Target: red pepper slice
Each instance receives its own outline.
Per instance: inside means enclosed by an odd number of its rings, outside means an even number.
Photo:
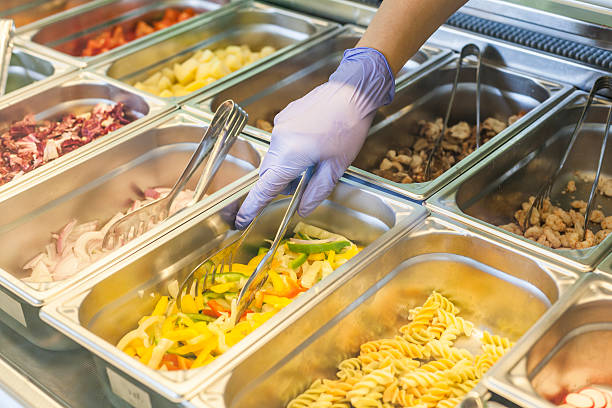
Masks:
[[[207,304],[213,311],[217,313],[217,317],[221,315],[222,312],[227,313],[231,312],[230,311],[230,310],[223,307],[220,303],[213,299],[212,299],[207,302]]]
[[[167,369],[171,371],[174,370],[179,370],[179,365],[177,357],[179,357],[177,355],[166,353],[162,358],[162,365],[165,365]]]

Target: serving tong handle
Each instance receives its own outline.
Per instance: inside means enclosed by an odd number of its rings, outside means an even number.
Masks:
[[[523,232],[529,228],[531,216],[534,208],[540,210],[546,198],[550,196],[554,182],[563,168],[571,152],[583,125],[584,121],[591,106],[595,95],[602,90],[607,89],[612,92],[612,76],[602,76],[597,79],[592,87],[585,105],[573,131],[568,145],[561,160],[553,173],[539,190],[526,215],[523,227]],[[610,128],[612,116],[612,105],[609,110],[604,132],[595,178],[591,187],[584,218],[584,224],[581,239],[584,239],[590,215],[590,211],[594,199],[598,184],[604,159]]]
[[[442,131],[435,141],[432,149],[429,154],[425,171],[426,179],[429,180],[431,176],[431,165],[434,159],[435,152],[439,147],[444,137],[448,124],[452,110],[457,89],[459,79],[464,59],[469,56],[474,56],[477,58],[476,73],[476,148],[480,148],[480,98],[481,90],[480,85],[481,59],[481,53],[480,48],[476,45],[471,43],[464,46],[461,50],[459,59],[457,61],[453,85],[443,123]]]
[[[15,27],[12,19],[0,19],[0,92],[0,96],[4,96],[6,92],[6,88],[9,68],[12,55],[12,39]]]
[[[275,237],[269,250],[259,263],[241,290],[237,301],[236,312],[232,314],[232,324],[235,325],[246,311],[249,305],[254,299],[256,292],[262,288],[266,281],[268,276],[268,267],[272,261],[293,217],[297,210],[301,201],[305,190],[314,172],[314,167],[309,167],[303,174],[298,184],[280,224]]]

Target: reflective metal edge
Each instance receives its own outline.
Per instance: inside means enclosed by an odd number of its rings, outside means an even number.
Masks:
[[[183,223],[190,218],[221,201],[236,190],[253,181],[257,176],[257,168],[247,174],[219,190],[210,196],[203,199],[187,211],[177,213],[156,227],[118,249],[112,252],[112,256],[107,256],[92,264],[70,278],[50,284],[48,288],[41,290],[36,289],[0,268],[0,286],[7,289],[22,301],[36,307],[41,307],[74,285],[88,281],[102,271],[163,235],[168,231]],[[84,155],[72,162],[71,167],[86,162],[92,157],[103,153],[139,135],[148,130],[161,126],[170,126],[180,124],[193,124],[206,125],[211,123],[204,118],[199,117],[182,110],[177,110],[166,115],[119,138],[88,155]],[[262,158],[267,148],[264,144],[246,135],[241,135],[240,138],[250,143]]]
[[[526,358],[530,350],[551,327],[573,305],[587,297],[590,301],[604,299],[612,299],[612,278],[608,275],[592,272],[583,275],[542,317],[536,325],[530,329],[520,341],[516,343],[511,352],[490,370],[485,382],[488,389],[525,408],[556,408],[557,406],[537,395],[531,386],[526,371]],[[513,377],[526,386],[520,386],[512,384],[509,379],[511,370]]]
[[[140,118],[105,136],[64,155],[42,166],[27,173],[15,180],[0,186],[0,202],[35,184],[41,183],[75,161],[79,160],[113,142],[129,132],[137,129],[155,118],[176,108],[175,106],[168,104],[164,101],[129,87],[115,80],[97,74],[78,71],[57,77],[29,89],[9,94],[4,98],[0,98],[0,113],[4,109],[31,97],[35,97],[43,92],[56,87],[67,87],[82,84],[108,84],[142,98],[147,104],[150,110],[144,117]]]
[[[598,272],[600,272],[612,276],[612,253],[602,261],[598,266],[596,270]]]
[[[42,390],[30,381],[8,363],[0,358],[0,400],[4,408],[18,408],[16,407],[31,408],[43,407],[50,408],[59,408],[63,407]]]
[[[348,170],[350,175],[364,182],[406,197],[419,203],[426,200],[439,190],[504,144],[541,115],[548,111],[556,105],[567,95],[572,91],[571,87],[562,83],[556,83],[533,77],[510,67],[505,67],[493,65],[484,62],[483,65],[488,65],[500,72],[508,72],[514,75],[532,80],[547,90],[550,94],[549,98],[530,111],[511,125],[506,128],[492,139],[460,161],[434,180],[421,183],[404,184],[393,182],[368,171],[352,166]],[[453,55],[442,64],[431,68],[417,77],[404,82],[398,85],[396,92],[398,94],[406,87],[418,82],[429,74],[449,66],[454,67],[453,61],[456,61],[457,56]]]
[[[189,31],[196,26],[214,26],[219,24],[216,20],[221,17],[241,11],[249,11],[249,10],[280,14],[301,20],[315,27],[316,32],[305,39],[278,50],[272,54],[227,75],[206,86],[181,97],[161,98],[171,103],[181,104],[186,101],[196,97],[210,89],[224,84],[228,81],[236,80],[240,81],[243,75],[262,66],[271,66],[287,52],[316,40],[318,37],[338,28],[338,24],[314,17],[251,0],[241,0],[231,6],[212,12],[216,13],[211,17],[191,21],[184,26],[170,30],[128,49],[114,53],[103,60],[92,63],[88,66],[88,71],[94,72],[105,75],[114,62],[133,53],[167,40]],[[122,82],[127,87],[134,89],[130,84]],[[152,95],[146,92],[147,95]]]
[[[510,64],[512,68],[527,74],[561,83],[568,83],[588,92],[596,79],[603,75],[609,75],[610,73],[558,56],[552,55],[508,42],[498,40],[475,33],[443,25],[428,39],[431,43],[459,51],[467,43],[473,43],[479,46],[483,51],[482,58],[492,64],[502,66]]]
[[[221,13],[235,9],[248,0],[232,0],[232,2],[221,6],[217,9],[198,15],[169,27],[131,41],[125,44],[98,55],[90,57],[78,57],[67,54],[42,44],[37,43],[31,40],[36,33],[43,28],[51,24],[56,23],[83,13],[122,0],[98,0],[85,7],[79,7],[51,16],[36,23],[31,24],[18,30],[16,34],[15,41],[27,48],[37,51],[42,54],[47,55],[83,68],[89,66],[108,60],[120,54],[129,53],[140,45],[145,44],[167,34],[171,33],[175,30],[183,29],[192,25],[208,21],[213,20]]]
[[[345,23],[353,23],[362,26],[368,26],[370,22],[377,10],[376,7],[361,3],[357,1],[343,0],[327,0],[323,1],[301,0],[268,0],[272,3],[321,16]]]
[[[241,76],[217,86],[213,83],[210,89],[201,94],[197,95],[188,101],[188,104],[197,109],[201,109],[209,114],[213,113],[211,105],[215,95],[241,82],[247,81],[252,77],[295,56],[308,51],[312,48],[332,38],[343,35],[349,34],[354,34],[363,35],[365,28],[349,24],[341,27],[324,35],[313,41],[284,54],[277,59],[247,72]],[[396,83],[400,83],[410,78],[416,77],[425,70],[440,63],[449,55],[451,51],[445,48],[430,45],[426,43],[419,49],[427,56],[428,60],[418,68],[412,71],[406,73],[396,78]],[[247,133],[266,141],[270,141],[271,133],[262,130],[248,124],[245,128]]]
[[[56,79],[72,73],[78,69],[78,67],[62,61],[40,54],[35,51],[27,49],[21,46],[15,46],[13,49],[13,54],[17,51],[31,56],[49,63],[54,69],[54,73],[49,76],[8,93],[0,98],[1,102],[18,97],[23,93],[37,89],[45,84],[56,80]]]
[[[571,289],[579,277],[579,272],[538,256],[530,256],[522,252],[519,247],[501,241],[495,237],[459,223],[443,216],[432,214],[417,226],[411,229],[402,229],[400,225],[393,228],[396,232],[393,236],[377,249],[377,254],[382,252],[407,236],[417,236],[437,232],[469,236],[483,240],[511,252],[532,260],[548,273],[557,285],[560,297]],[[375,253],[370,256],[362,258],[361,262],[332,284],[327,286],[308,306],[300,309],[259,339],[252,347],[235,361],[234,367],[258,350],[262,346],[276,336],[277,333],[287,329],[294,322],[305,315],[317,303],[340,287],[346,282],[366,268],[369,262],[376,257]],[[232,372],[231,368],[225,373],[221,373],[209,378],[201,385],[199,394],[189,400],[197,408],[227,408],[223,397],[225,388]],[[482,408],[482,401],[492,398],[485,383],[482,379],[469,394],[470,400],[479,402],[478,407]],[[500,361],[504,359],[509,355],[516,353],[518,348],[514,346]],[[533,326],[521,339],[517,344],[522,343]],[[533,327],[538,327],[542,318]],[[484,378],[490,375],[490,371],[485,374]],[[461,404],[461,408],[469,408],[466,406]]]
[[[456,195],[461,185],[469,180],[473,174],[487,167],[489,163],[493,161],[530,134],[543,123],[584,93],[580,91],[575,91],[554,108],[541,116],[528,127],[516,135],[511,141],[471,168],[447,186],[426,201],[426,207],[433,212],[443,214],[459,221],[496,236],[503,240],[512,242],[522,247],[523,251],[553,259],[570,267],[586,272],[593,270],[599,261],[610,252],[612,245],[612,235],[608,236],[597,246],[582,250],[553,250],[523,237],[508,232],[498,227],[466,214],[459,209],[456,203]]]
[[[106,363],[120,371],[124,378],[141,386],[147,387],[146,392],[153,392],[159,394],[165,399],[178,404],[198,393],[206,383],[230,371],[246,352],[260,338],[287,319],[314,299],[323,296],[326,287],[341,279],[342,273],[335,273],[315,285],[315,290],[308,291],[279,312],[271,319],[209,365],[200,369],[174,373],[155,370],[148,368],[80,325],[78,308],[95,285],[141,256],[142,252],[152,250],[216,213],[230,203],[246,194],[251,188],[252,184],[237,191],[231,196],[171,231],[165,231],[164,235],[150,244],[145,250],[136,252],[106,270],[92,279],[51,302],[41,310],[41,319],[87,349]],[[405,201],[399,200],[387,194],[365,187],[346,179],[342,178],[340,182],[345,183],[367,192],[387,204],[395,214],[395,226],[385,232],[356,256],[340,267],[346,273],[354,268],[366,258],[376,256],[377,250],[393,239],[397,232],[412,229],[424,219],[427,213],[425,208]]]

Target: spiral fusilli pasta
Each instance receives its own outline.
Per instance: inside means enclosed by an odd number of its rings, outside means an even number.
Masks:
[[[480,337],[482,354],[473,355],[469,350],[455,346],[455,341],[462,336],[479,338],[475,333],[474,324],[457,315],[461,312],[451,301],[435,290],[420,307],[409,310],[410,322],[399,329],[400,334],[392,338],[369,341],[361,345],[359,356],[343,360],[338,367],[337,380],[316,380],[308,390],[290,402],[287,408],[396,408],[400,407],[423,408],[452,408],[459,404],[464,395],[475,386],[482,376],[513,344],[509,339],[484,331]]]

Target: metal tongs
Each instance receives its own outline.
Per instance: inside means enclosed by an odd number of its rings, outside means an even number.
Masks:
[[[311,167],[304,172],[297,186],[275,236],[270,249],[261,260],[241,290],[234,310],[233,306],[231,317],[233,326],[237,323],[255,297],[256,292],[261,289],[267,280],[268,272],[268,267],[274,256],[300,203],[306,187],[312,176],[314,169]],[[223,272],[227,264],[230,272],[235,256],[244,240],[264,211],[263,209],[251,222],[236,241],[220,250],[202,262],[183,280],[178,292],[177,307],[181,310],[181,302],[184,293],[189,289],[189,293],[197,294],[206,289],[209,283],[214,286],[216,272]]]
[[[464,46],[460,53],[455,72],[455,76],[447,110],[444,118],[442,131],[436,140],[428,158],[425,171],[426,180],[431,178],[431,165],[434,159],[435,152],[439,147],[444,137],[448,125],[457,89],[459,79],[464,59],[472,55],[477,57],[476,74],[476,148],[480,148],[480,82],[481,60],[481,53],[480,48],[476,45],[471,43]]]
[[[0,96],[5,95],[8,76],[8,72],[12,55],[12,39],[15,27],[12,19],[0,19],[0,92]]]
[[[523,231],[527,230],[531,223],[530,219],[534,208],[541,212],[545,199],[550,197],[554,181],[559,175],[567,160],[581,130],[583,123],[592,104],[595,94],[604,89],[607,89],[612,92],[612,77],[608,76],[602,76],[596,80],[589,94],[587,102],[582,111],[579,119],[572,133],[569,143],[561,160],[554,173],[550,176],[539,190],[527,213],[526,217],[522,225]],[[602,165],[603,164],[612,116],[612,105],[609,110],[599,157],[595,178],[591,188],[585,213],[581,239],[584,239],[590,215],[590,211],[599,181]]]
[[[248,116],[240,106],[233,101],[229,100],[222,103],[218,108],[197,149],[192,156],[187,166],[169,193],[164,197],[123,216],[108,229],[103,239],[103,249],[113,249],[133,238],[145,233],[150,226],[163,220],[168,217],[172,203],[207,157],[206,164],[197,185],[192,200],[187,204],[187,208],[198,202],[206,190],[231,147],[246,124]]]

